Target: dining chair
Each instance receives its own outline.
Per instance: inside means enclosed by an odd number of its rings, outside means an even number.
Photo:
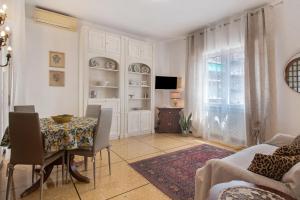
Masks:
[[[16,105],[18,106],[14,106],[14,112],[21,112],[30,113],[34,113],[35,111],[35,106],[33,105]],[[35,165],[32,165],[32,183],[34,183],[35,173]]]
[[[64,183],[64,165],[65,157],[64,151],[60,151],[48,153],[44,152],[43,142],[43,138],[40,130],[40,126],[39,117],[38,113],[32,113],[10,112],[9,115],[9,133],[11,149],[11,154],[10,161],[8,165],[8,177],[6,195],[6,200],[9,198],[10,187],[12,180],[14,168],[17,165],[39,165],[40,167],[39,176],[40,174],[40,199],[42,199],[43,195],[44,170],[46,166],[58,159],[62,158],[62,180]]]
[[[98,117],[100,113],[101,109],[101,105],[87,105],[85,116],[85,117],[90,118],[94,118],[98,119]],[[84,170],[87,171],[88,163],[88,158],[86,157],[84,157]],[[100,150],[100,157],[102,160],[102,155]]]
[[[35,106],[33,105],[16,105],[18,106],[14,106],[14,112],[21,112],[30,113],[34,113],[35,111]]]
[[[85,116],[86,117],[90,118],[94,118],[98,119],[99,114],[101,110],[101,105],[87,105]]]
[[[69,164],[70,156],[73,155],[83,156],[87,157],[91,157],[93,162],[93,172],[94,184],[94,188],[96,188],[96,156],[97,152],[99,152],[103,149],[107,149],[108,155],[109,169],[109,173],[111,176],[111,165],[110,152],[110,148],[111,146],[109,141],[111,125],[112,121],[112,109],[110,108],[103,108],[105,109],[101,109],[101,113],[98,115],[98,122],[96,128],[96,130],[93,136],[93,146],[89,147],[76,149],[68,151],[67,154],[67,159],[68,168],[67,168],[69,171]]]

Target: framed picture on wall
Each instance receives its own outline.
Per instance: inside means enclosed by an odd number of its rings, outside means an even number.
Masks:
[[[61,52],[51,51],[49,51],[49,66],[51,67],[64,68],[65,66],[65,53]]]
[[[61,71],[56,71],[50,70],[49,73],[49,86],[58,87],[64,87],[65,85],[65,72]]]

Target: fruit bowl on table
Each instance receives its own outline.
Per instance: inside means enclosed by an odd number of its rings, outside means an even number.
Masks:
[[[65,115],[59,115],[50,117],[55,121],[55,122],[59,124],[66,123],[70,122],[73,116],[74,115],[63,114]]]

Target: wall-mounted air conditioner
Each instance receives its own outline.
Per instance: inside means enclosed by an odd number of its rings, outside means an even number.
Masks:
[[[76,31],[77,29],[77,18],[66,15],[59,13],[36,7],[34,10],[33,19],[34,17],[35,21],[51,25],[62,28],[67,29],[71,31]]]

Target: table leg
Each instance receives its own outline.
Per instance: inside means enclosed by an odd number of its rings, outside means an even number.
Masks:
[[[40,183],[41,179],[40,179],[36,181],[32,186],[27,189],[21,194],[21,198],[28,196],[30,194],[38,189],[39,189],[40,185]],[[46,181],[49,177],[53,169],[54,165],[55,164],[51,164],[47,166],[46,165],[45,170],[43,182],[45,183]]]
[[[76,179],[81,182],[88,183],[90,182],[90,179],[87,177],[80,174],[77,169],[76,162],[75,163],[74,158],[73,154],[70,158],[70,174]]]
[[[71,156],[70,161],[70,174],[76,179],[81,182],[89,183],[90,181],[90,179],[80,174],[77,169],[76,163],[74,160],[74,156]],[[45,167],[44,179],[43,182],[45,183],[46,181],[49,177],[55,165],[60,165],[61,163],[61,159],[59,159],[57,160]],[[38,189],[39,189],[41,180],[39,178],[34,184],[24,191],[21,195],[22,198],[27,196]],[[36,169],[36,172],[39,172],[39,169]]]

